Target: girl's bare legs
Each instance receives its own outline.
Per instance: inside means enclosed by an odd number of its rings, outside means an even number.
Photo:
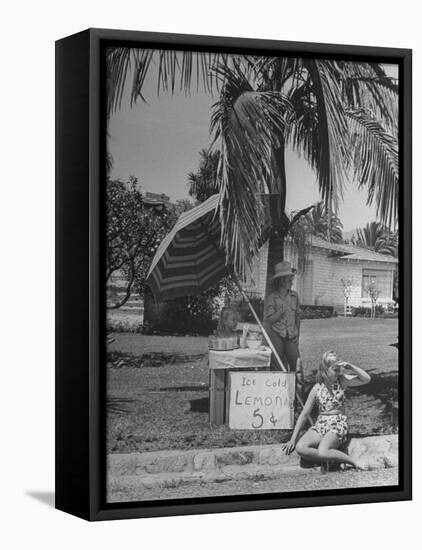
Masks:
[[[326,461],[332,461],[349,464],[359,469],[364,469],[365,465],[362,461],[353,459],[352,457],[343,452],[338,450],[340,444],[340,440],[337,435],[331,432],[327,432],[320,442],[317,451],[318,456],[319,460]]]
[[[296,446],[296,451],[299,456],[306,459],[311,461],[318,462],[320,459],[318,451],[318,446],[321,441],[321,436],[314,430],[309,429],[305,434],[301,437]]]

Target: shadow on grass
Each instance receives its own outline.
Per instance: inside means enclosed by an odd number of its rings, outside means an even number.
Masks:
[[[209,405],[209,400],[208,396],[203,398],[195,399],[189,401],[190,403],[190,412],[207,413],[208,415]]]
[[[134,407],[135,400],[130,398],[116,397],[108,397],[106,407],[108,413],[121,414],[128,414],[133,411]]]
[[[393,373],[379,373],[370,379],[372,380],[366,385],[355,388],[351,388],[348,390],[351,399],[355,399],[361,402],[366,395],[368,402],[381,402],[381,406],[379,410],[379,415],[383,422],[387,423],[393,428],[398,428],[398,372]]]
[[[169,392],[185,392],[208,391],[208,385],[198,385],[172,386],[166,387],[152,388],[147,390],[148,393]]]
[[[153,352],[145,353],[138,356],[117,351],[107,352],[107,360],[114,368],[130,367],[134,368],[153,367],[162,367],[171,364],[194,362],[202,360],[206,353],[196,354]]]

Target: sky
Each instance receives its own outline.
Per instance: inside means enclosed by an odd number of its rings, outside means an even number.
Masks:
[[[195,172],[199,164],[199,151],[210,144],[209,128],[210,122],[210,109],[217,98],[196,91],[196,85],[188,97],[183,93],[174,95],[162,93],[158,98],[152,73],[144,88],[147,103],[139,102],[131,108],[127,100],[123,101],[121,109],[112,115],[109,124],[108,149],[113,158],[112,178],[126,180],[132,175],[137,177],[143,192],[148,191],[167,194],[173,202],[179,199],[188,198],[187,176],[189,172]],[[311,205],[319,200],[316,176],[305,161],[289,149],[286,153],[287,198],[287,211],[291,212]],[[345,233],[376,219],[376,208],[366,205],[366,192],[358,190],[356,184],[350,183],[345,186],[344,199],[339,206],[339,214]],[[389,76],[397,77],[397,65],[387,65],[385,70]]]

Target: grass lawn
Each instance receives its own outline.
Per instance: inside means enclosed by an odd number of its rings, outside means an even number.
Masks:
[[[208,420],[208,392],[207,339],[203,337],[150,336],[130,333],[118,333],[109,348],[109,361],[107,365],[107,440],[108,452],[123,452],[216,447],[276,443],[286,440],[290,431],[233,431],[224,426],[212,427]],[[311,386],[322,352],[334,348],[342,358],[365,368],[373,379],[367,386],[348,390],[347,410],[352,435],[397,433],[397,398],[398,352],[391,344],[397,342],[398,322],[394,319],[333,318],[317,320],[306,320],[302,322],[300,347],[307,381]],[[117,369],[111,362],[122,358],[124,366]]]

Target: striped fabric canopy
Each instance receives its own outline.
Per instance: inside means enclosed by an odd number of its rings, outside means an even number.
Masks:
[[[219,195],[215,194],[203,203],[182,214],[173,228],[161,243],[153,259],[146,281],[157,300],[165,300],[182,296],[195,295],[217,283],[227,272],[224,251],[219,248],[220,236],[220,222],[218,214],[218,207]]]

